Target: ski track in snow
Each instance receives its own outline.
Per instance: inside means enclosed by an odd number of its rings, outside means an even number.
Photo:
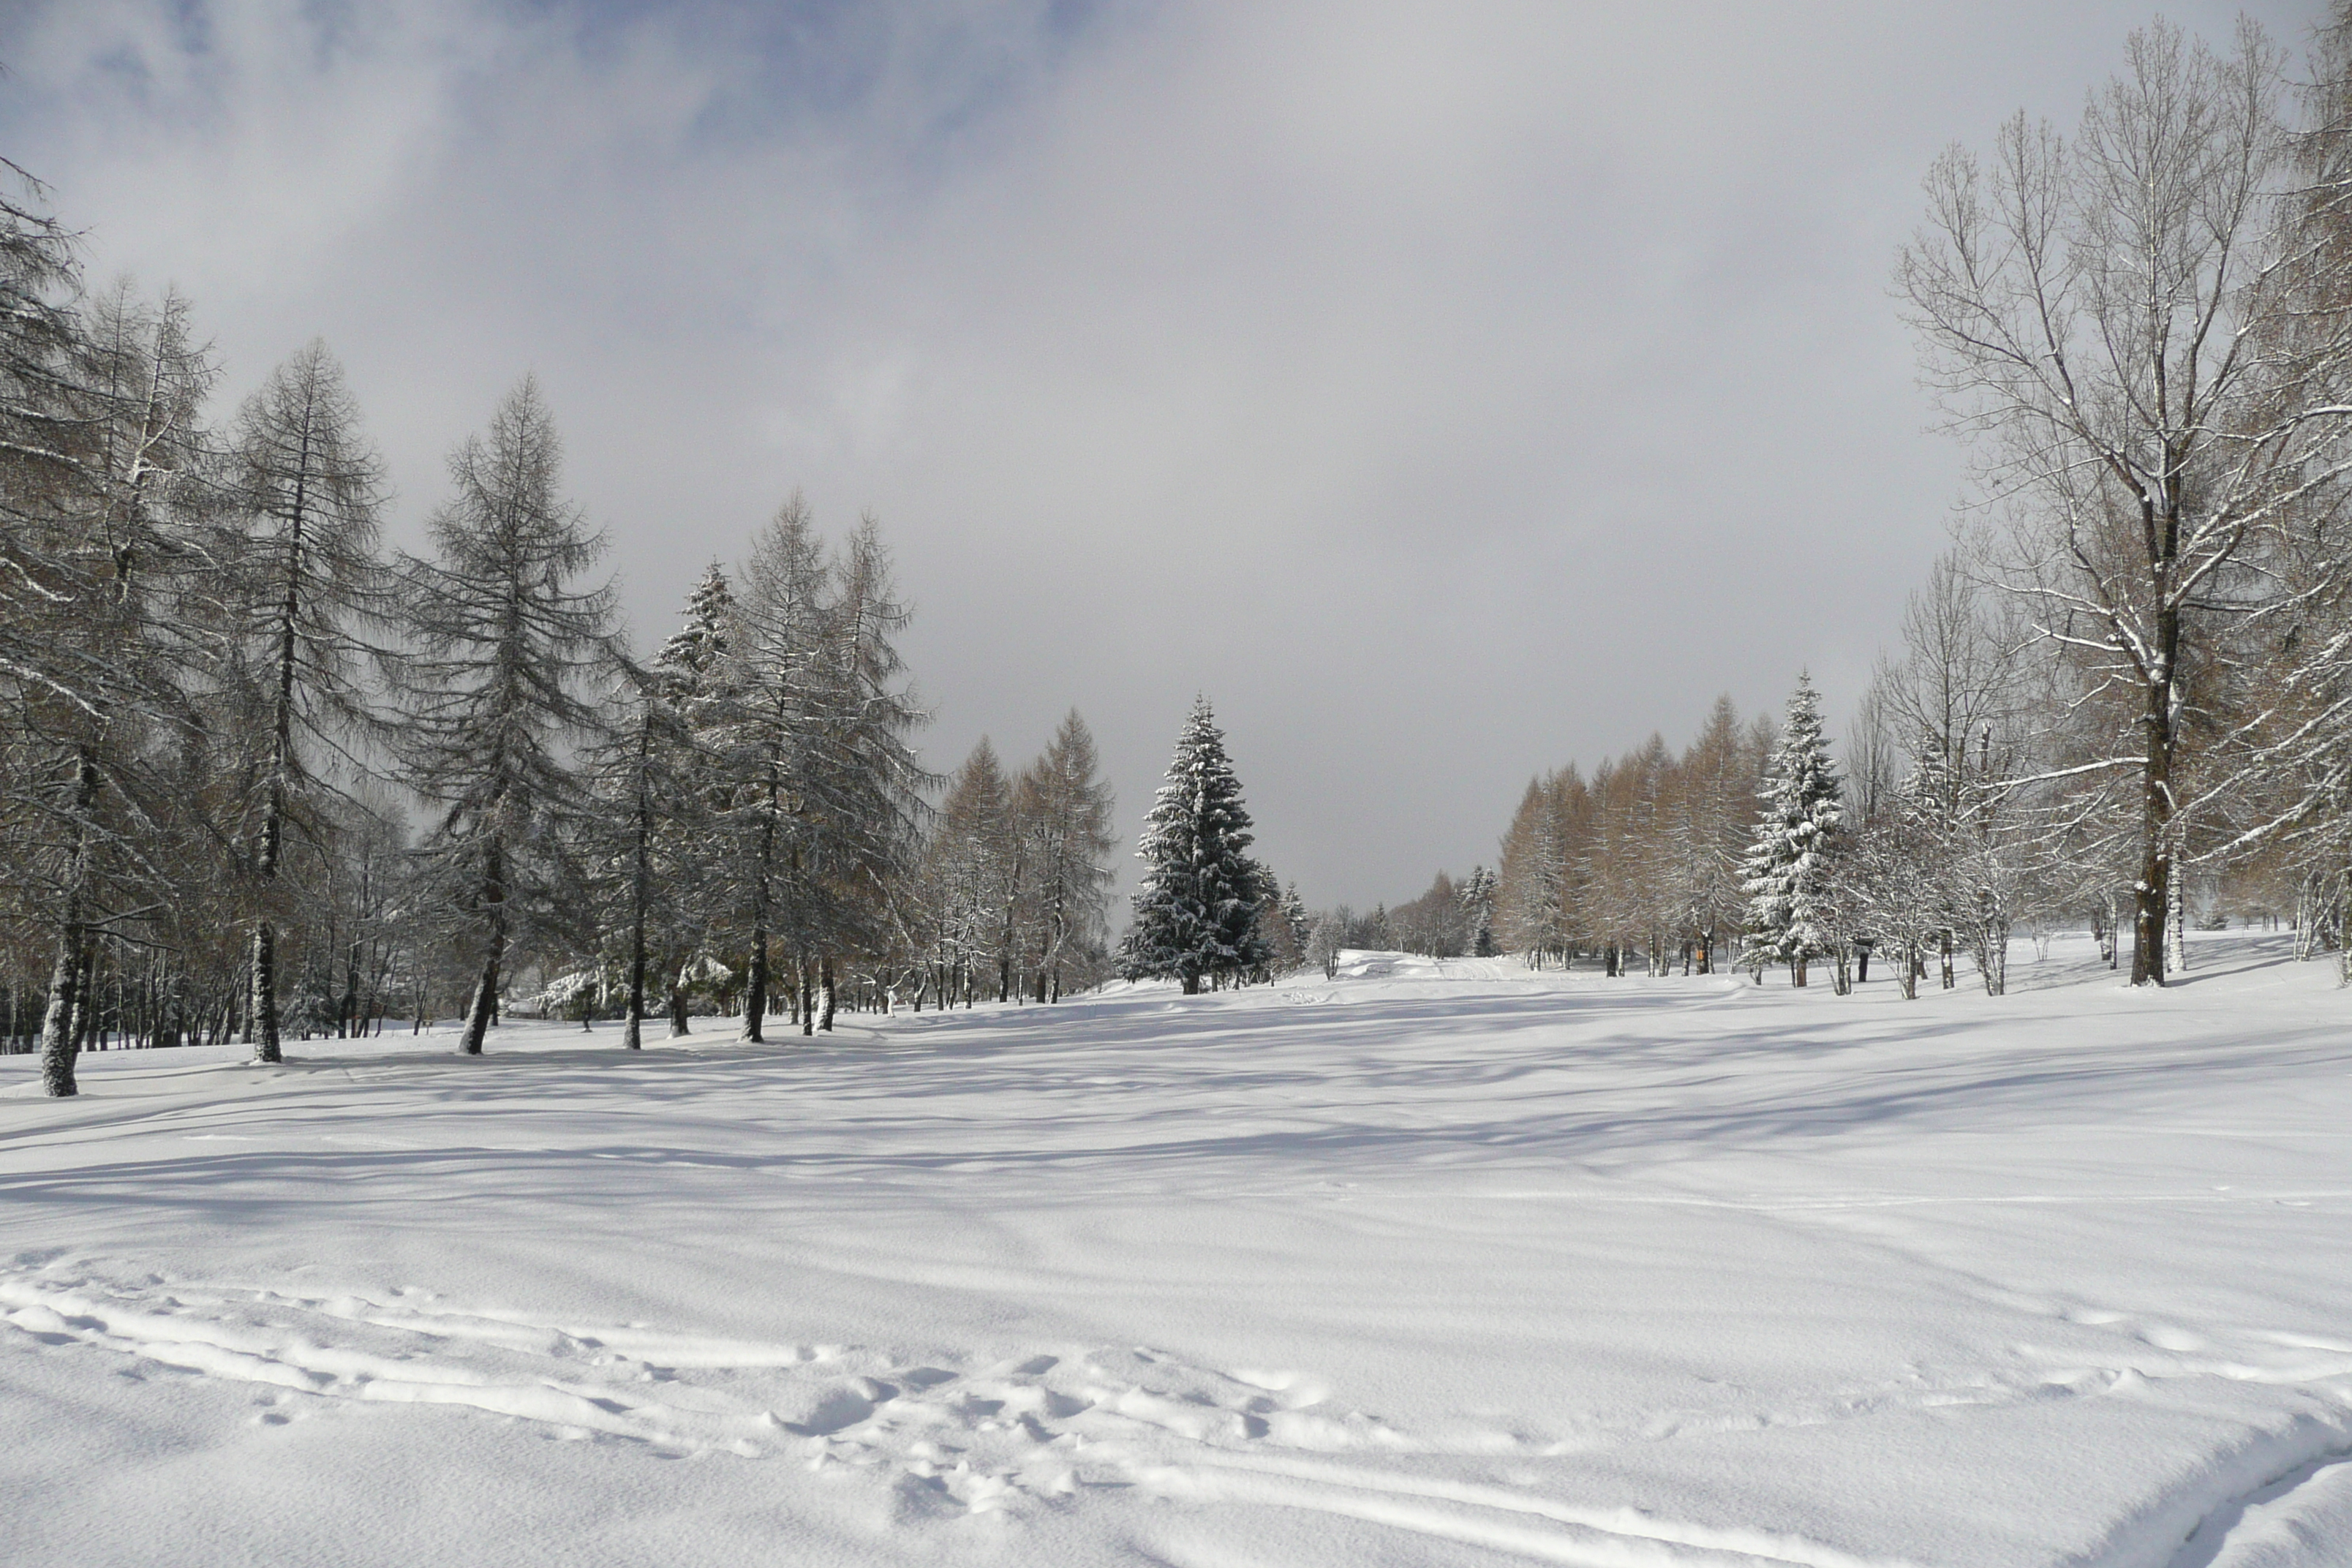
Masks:
[[[426,1292],[319,1294],[111,1271],[93,1261],[21,1255],[0,1268],[0,1324],[39,1345],[102,1351],[256,1388],[258,1424],[285,1425],[341,1401],[457,1406],[535,1426],[562,1440],[638,1442],[665,1452],[856,1468],[921,1511],[1014,1512],[1065,1506],[1089,1488],[1131,1486],[1192,1503],[1239,1502],[1319,1511],[1539,1562],[1611,1568],[1901,1568],[1787,1535],[1678,1523],[1635,1509],[1580,1506],[1517,1489],[1348,1464],[1338,1455],[1494,1454],[1519,1445],[1499,1431],[1432,1441],[1331,1403],[1324,1384],[1298,1372],[1202,1368],[1149,1348],[1063,1347],[987,1366],[902,1364],[857,1345],[771,1342],[679,1334],[647,1324],[557,1323],[444,1301]],[[2269,1568],[2318,1562],[2352,1523],[2352,1408],[2339,1423],[2308,1420],[2250,1447],[2223,1470],[2226,1496],[2169,1498],[2117,1540],[2104,1561],[2190,1568]],[[2074,1305],[2063,1316],[2116,1331],[2119,1355],[2098,1368],[2053,1366],[2038,1379],[1951,1378],[1746,1415],[1662,1410],[1622,1441],[1666,1441],[1693,1431],[1818,1425],[1888,1408],[1988,1405],[2128,1387],[2134,1379],[2213,1376],[2273,1384],[2320,1384],[2352,1376],[2352,1344],[2255,1332],[2281,1352],[2269,1365],[2129,1349],[2197,1350],[2196,1335]]]
[[[46,1347],[93,1349],[257,1389],[257,1423],[282,1426],[343,1401],[457,1406],[538,1426],[563,1440],[636,1442],[667,1452],[861,1468],[918,1509],[980,1513],[1059,1507],[1091,1487],[1136,1486],[1173,1500],[1255,1503],[1329,1513],[1541,1562],[1603,1568],[1901,1568],[1789,1536],[1680,1523],[1633,1509],[1579,1507],[1516,1489],[1386,1471],[1331,1456],[1496,1450],[1500,1435],[1450,1445],[1418,1439],[1362,1413],[1333,1406],[1322,1384],[1299,1372],[1199,1368],[1147,1347],[1049,1351],[983,1368],[897,1364],[862,1347],[682,1336],[646,1324],[560,1324],[444,1302],[425,1292],[313,1294],[106,1271],[89,1261],[20,1256],[0,1269],[0,1324]]]

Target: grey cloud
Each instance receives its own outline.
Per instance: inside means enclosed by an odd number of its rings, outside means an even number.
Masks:
[[[939,716],[927,750],[948,767],[984,731],[1024,757],[1073,702],[1095,723],[1129,825],[1139,820],[1193,690],[1214,697],[1272,861],[1314,900],[1408,896],[1434,870],[1489,858],[1528,773],[1691,730],[1720,689],[1750,709],[1778,703],[1801,664],[1848,701],[1943,535],[1960,456],[1932,435],[1885,283],[1928,158],[2020,106],[2065,121],[2145,14],[2123,4],[2032,5],[1037,6],[583,9],[438,3],[331,13],[263,0],[176,5],[37,7],[15,30],[0,133],[90,235],[93,268],[184,283],[219,339],[236,388],[318,331],[346,358],[415,524],[440,493],[440,458],[526,366],[540,372],[571,441],[575,490],[611,531],[640,638],[662,636],[704,560],[725,555],[795,486],[835,525],[877,510],[921,609],[908,653]],[[2315,5],[2257,6],[2275,33],[2299,43]],[[2212,36],[2233,13],[2207,3],[2174,14]]]

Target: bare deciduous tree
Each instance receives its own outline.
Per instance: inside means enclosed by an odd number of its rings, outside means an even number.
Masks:
[[[2250,21],[2221,56],[2161,22],[2130,37],[2126,69],[2091,96],[2073,140],[2018,115],[1999,131],[1990,161],[1954,148],[1928,174],[1929,218],[1896,270],[1928,378],[1958,431],[1975,437],[1986,500],[2012,523],[2001,558],[2004,580],[2029,603],[2039,632],[2084,665],[2090,686],[2129,694],[2130,725],[2083,769],[2137,776],[2134,982],[2160,984],[2184,740],[2198,661],[2213,658],[2264,586],[2241,570],[2312,488],[2344,471],[2343,428],[2326,390],[2345,359],[2343,335],[2284,331],[2290,272],[2271,225],[2287,161],[2281,54]]]

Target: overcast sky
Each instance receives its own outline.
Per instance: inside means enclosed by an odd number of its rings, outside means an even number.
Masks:
[[[341,355],[396,484],[394,537],[412,546],[445,485],[444,457],[526,369],[539,374],[569,442],[571,489],[603,528],[639,646],[667,636],[691,584],[799,488],[835,531],[877,512],[919,613],[905,646],[928,705],[927,760],[945,771],[985,732],[1017,763],[1074,704],[1095,728],[1131,837],[1196,690],[1215,701],[1269,860],[1313,902],[1395,900],[1486,860],[1533,773],[1692,733],[1715,694],[1776,710],[1801,666],[1844,710],[1946,532],[1962,453],[1934,433],[1886,289],[1893,250],[1916,225],[1927,161],[2020,108],[2069,123],[2148,11],[2104,0],[1851,4],[499,4],[488,0],[0,0],[0,150],[50,184],[100,281],[122,273],[190,293],[226,366],[224,408],[313,333]],[[2319,4],[2265,0],[2251,11],[2300,54]],[[2237,8],[2200,2],[2167,13],[2218,43]]]

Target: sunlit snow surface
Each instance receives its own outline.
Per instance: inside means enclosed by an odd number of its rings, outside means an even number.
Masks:
[[[442,1035],[294,1045],[279,1070],[209,1050],[85,1056],[81,1100],[39,1100],[29,1058],[0,1058],[0,1560],[14,1563],[1129,1563],[1219,1568],[1298,1564],[2315,1565],[2352,1559],[2352,997],[2273,936],[2200,939],[2188,983],[2157,996],[2121,992],[2080,941],[2016,950],[2012,996],[1755,988],[1741,981],[1534,975],[1515,963],[1356,956],[1342,977],[1192,999],[1149,987],[1059,1005],[845,1021],[835,1039],[737,1046],[719,1022],[630,1058],[609,1027],[517,1026],[466,1061]]]

